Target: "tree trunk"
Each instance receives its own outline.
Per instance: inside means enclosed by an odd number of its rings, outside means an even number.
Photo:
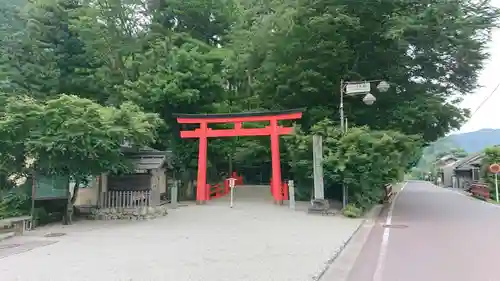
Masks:
[[[73,192],[73,194],[71,195],[69,186],[69,182],[68,185],[68,192],[66,208],[64,217],[63,218],[63,224],[66,225],[70,225],[73,223],[74,203],[76,202],[78,194],[79,186],[79,180],[75,178],[75,184]]]
[[[71,200],[71,203],[73,206],[76,201],[78,197],[78,192],[80,187],[79,186],[78,182],[76,182],[75,185],[73,193]]]
[[[102,202],[101,201],[102,193],[101,195],[103,187],[102,184],[103,180],[102,179],[102,173],[98,178],[98,193],[97,200],[96,205],[97,203],[97,208],[100,208]]]

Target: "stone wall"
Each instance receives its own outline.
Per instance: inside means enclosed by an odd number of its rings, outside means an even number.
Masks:
[[[97,209],[93,210],[91,214],[91,218],[97,220],[147,220],[165,216],[168,214],[167,207],[164,205],[160,206],[152,207],[124,208],[115,208]]]

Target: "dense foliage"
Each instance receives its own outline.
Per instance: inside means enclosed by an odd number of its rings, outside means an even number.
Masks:
[[[5,218],[26,215],[30,213],[30,209],[31,205],[28,196],[21,190],[15,189],[7,191],[0,191],[0,220]]]
[[[384,194],[383,188],[384,184],[402,180],[406,171],[418,159],[421,152],[421,138],[417,136],[409,136],[393,131],[371,131],[367,127],[353,128],[343,134],[328,120],[323,120],[311,128],[311,133],[322,136],[324,144],[324,181],[328,197],[338,197],[342,184],[349,186],[349,202],[353,202],[358,207],[364,209],[380,201]],[[298,128],[295,137],[288,138],[291,157],[290,163],[298,184],[299,194],[309,198],[312,188],[312,140],[311,135],[306,135]]]
[[[294,175],[306,184],[307,173],[298,171],[300,165],[308,169],[309,149],[293,145],[306,145],[305,136],[320,130],[325,133],[325,177],[334,191],[336,184],[343,182],[351,186],[351,199],[364,206],[374,200],[382,182],[396,179],[412,162],[420,140],[430,142],[459,127],[469,113],[456,106],[463,96],[476,88],[477,75],[487,57],[485,48],[499,12],[486,1],[372,1],[369,5],[357,0],[287,1],[191,0],[187,1],[103,0],[34,0],[29,2],[0,0],[0,23],[0,98],[5,106],[1,113],[2,145],[0,149],[2,173],[26,172],[25,157],[37,157],[36,168],[52,173],[71,173],[77,177],[122,165],[117,148],[124,140],[174,151],[180,176],[188,187],[194,179],[196,164],[196,141],[179,140],[179,128],[172,113],[209,113],[251,111],[273,109],[307,108],[296,143],[288,141],[283,153]],[[209,177],[215,179],[220,172],[243,166],[262,166],[269,161],[268,140],[264,138],[235,138],[209,141]],[[352,80],[386,79],[392,85],[388,93],[376,93],[377,101],[373,106],[366,106],[357,98],[346,99],[345,111],[351,126],[361,126],[342,136],[335,128],[337,122],[322,122],[326,118],[336,121],[339,104],[338,91],[341,79]]]

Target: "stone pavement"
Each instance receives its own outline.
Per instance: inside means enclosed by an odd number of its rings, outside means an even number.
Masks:
[[[42,228],[26,236],[7,240],[0,243],[0,281],[132,281],[227,281],[308,281],[324,269],[324,263],[330,259],[359,226],[362,221],[333,216],[307,215],[302,204],[295,212],[284,206],[277,206],[257,196],[245,198],[246,194],[254,194],[248,190],[236,190],[235,207],[230,209],[226,198],[210,202],[204,206],[190,205],[169,211],[169,216],[149,221],[117,222],[85,222],[67,227]],[[44,239],[45,232],[65,232],[64,236]]]

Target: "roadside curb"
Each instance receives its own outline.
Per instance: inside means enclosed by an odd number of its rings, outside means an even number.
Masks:
[[[500,205],[490,202],[482,200],[475,198],[469,193],[465,191],[461,190],[456,190],[449,188],[444,188],[446,191],[460,195],[477,202],[488,205],[489,206],[497,208],[500,208]]]
[[[15,236],[15,233],[13,232],[8,232],[6,233],[0,234],[0,242],[7,239]]]
[[[347,266],[334,266],[337,260],[341,260],[344,256],[343,254],[345,249],[349,247],[349,242],[354,239],[361,237],[363,240],[363,246],[368,236],[368,235],[375,224],[374,223],[375,219],[380,215],[383,209],[384,205],[380,204],[373,206],[365,215],[364,219],[350,236],[341,245],[336,251],[332,257],[324,264],[324,268],[310,280],[315,281],[324,280],[322,279],[328,272],[335,271],[335,281],[346,280],[354,264]],[[363,228],[367,228],[369,231],[359,231]],[[356,256],[358,255],[362,248],[357,252]],[[329,279],[323,281],[334,281]]]

